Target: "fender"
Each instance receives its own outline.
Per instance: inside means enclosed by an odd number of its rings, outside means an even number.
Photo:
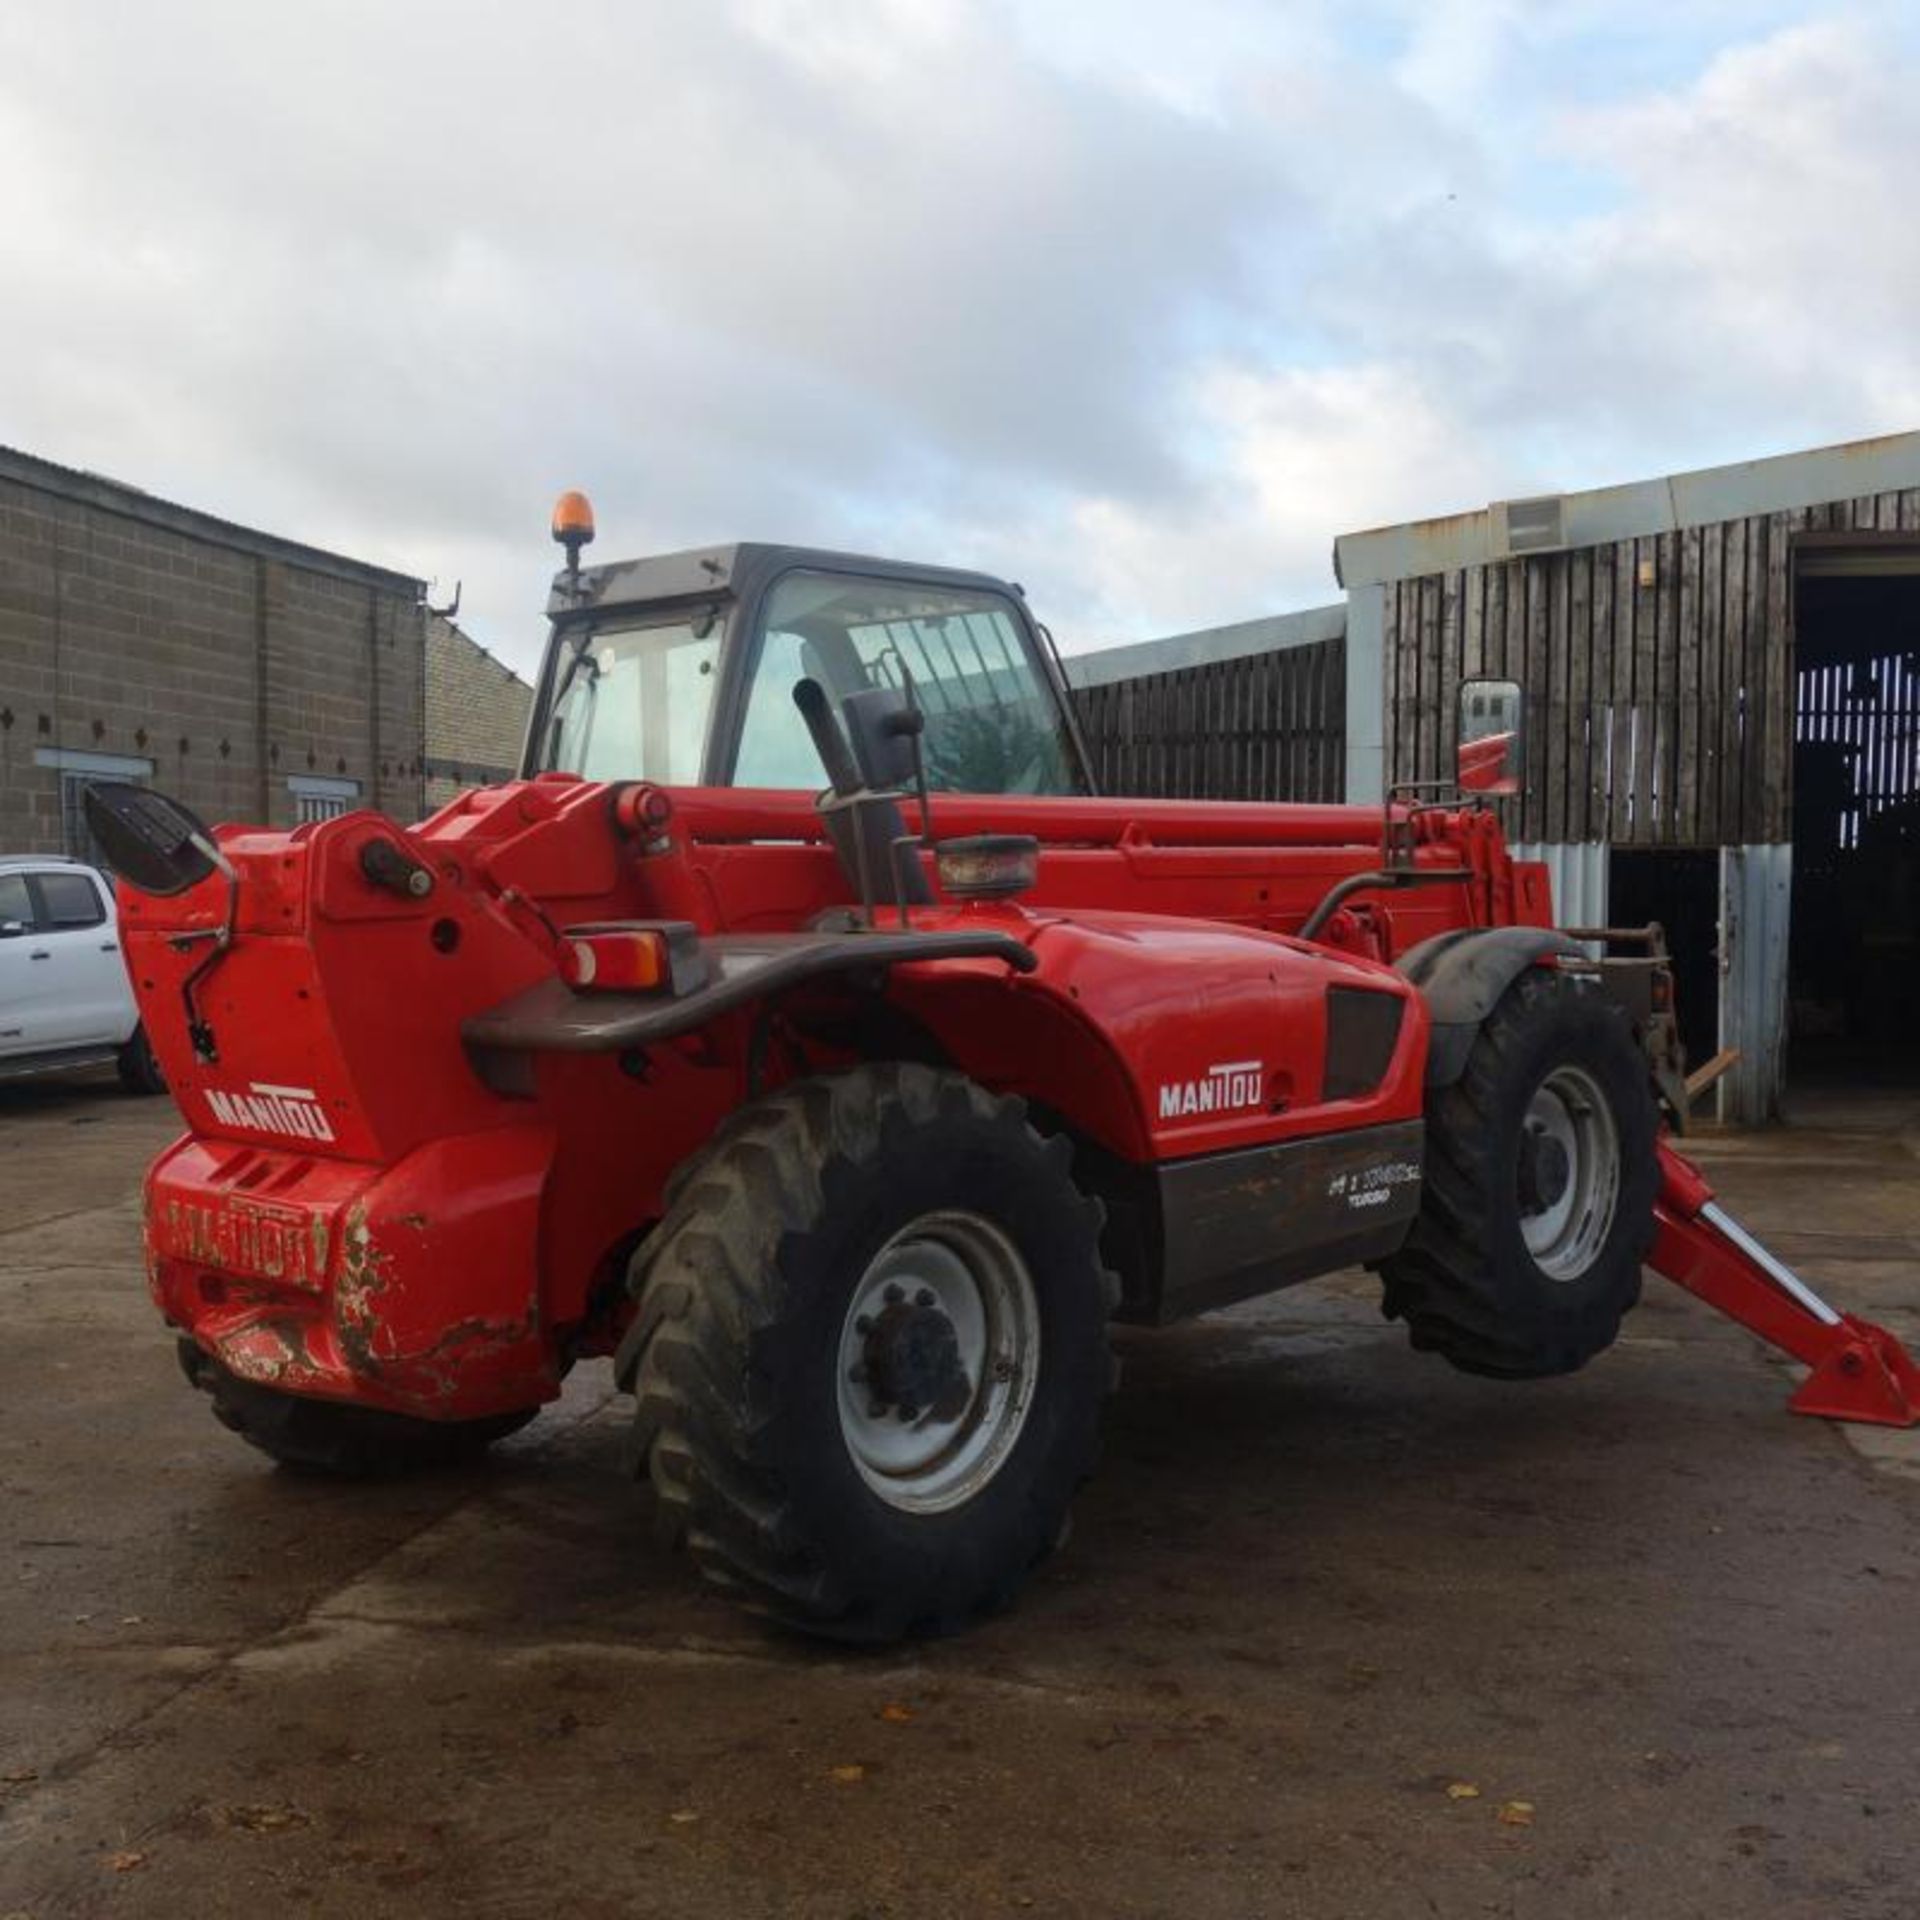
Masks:
[[[481,1077],[498,1092],[525,1091],[509,1063],[512,1056],[540,1052],[605,1053],[659,1042],[697,1029],[718,1016],[782,990],[829,974],[883,971],[894,964],[941,959],[995,959],[1023,973],[1034,969],[1035,959],[1026,943],[997,928],[716,935],[699,942],[711,973],[701,986],[682,994],[626,993],[578,994],[557,977],[540,980],[504,1002],[461,1023],[463,1039]]]
[[[1398,958],[1396,969],[1421,991],[1428,1004],[1432,1025],[1425,1080],[1429,1088],[1450,1086],[1459,1079],[1478,1030],[1502,995],[1527,968],[1553,957],[1587,958],[1579,944],[1561,932],[1536,927],[1460,929],[1428,938]]]

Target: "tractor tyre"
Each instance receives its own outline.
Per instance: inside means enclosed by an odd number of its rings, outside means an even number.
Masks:
[[[640,1309],[618,1359],[618,1379],[637,1394],[636,1431],[668,1535],[684,1540],[703,1575],[759,1612],[800,1631],[851,1643],[954,1631],[1002,1607],[1064,1535],[1070,1500],[1095,1463],[1101,1405],[1115,1378],[1106,1328],[1118,1291],[1098,1252],[1103,1210],[1072,1183],[1070,1144],[1034,1131],[1022,1105],[949,1071],[887,1063],[796,1083],[738,1113],[675,1184],[669,1213],[635,1255],[629,1279]]]
[[[1647,1063],[1623,1011],[1591,983],[1555,970],[1530,968],[1504,993],[1478,1032],[1459,1080],[1428,1096],[1422,1208],[1402,1249],[1382,1263],[1384,1315],[1406,1321],[1413,1347],[1439,1353],[1464,1372],[1496,1377],[1535,1378],[1572,1372],[1612,1344],[1641,1290],[1641,1267],[1654,1233],[1657,1118]]]
[[[169,1091],[167,1082],[142,1024],[136,1026],[131,1036],[119,1049],[116,1066],[122,1086],[130,1093],[146,1096],[160,1095]]]
[[[381,1410],[294,1395],[237,1378],[188,1339],[180,1342],[180,1360],[190,1382],[211,1396],[213,1414],[222,1425],[285,1468],[298,1473],[360,1480],[395,1478],[414,1472],[452,1467],[473,1460],[495,1442],[526,1426],[537,1415],[537,1408],[483,1418],[443,1422],[414,1418]]]

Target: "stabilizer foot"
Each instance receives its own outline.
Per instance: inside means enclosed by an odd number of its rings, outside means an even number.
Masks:
[[[1703,1175],[1663,1140],[1660,1147],[1662,1183],[1655,1211],[1655,1235],[1649,1265],[1811,1370],[1788,1403],[1796,1413],[1855,1423],[1905,1427],[1920,1425],[1920,1367],[1887,1329],[1837,1310],[1718,1206]]]
[[[1920,1426],[1920,1369],[1893,1333],[1849,1315],[1842,1321],[1846,1338],[1821,1360],[1789,1400],[1792,1412],[1857,1423],[1904,1427]]]

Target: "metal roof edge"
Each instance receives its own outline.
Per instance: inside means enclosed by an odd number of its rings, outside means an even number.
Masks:
[[[229,521],[197,509],[179,505],[107,476],[68,467],[16,448],[0,446],[0,477],[73,502],[233,550],[281,561],[308,571],[365,584],[409,589],[417,599],[426,591],[423,579]]]
[[[1563,495],[1565,538],[1556,552],[1879,493],[1920,487],[1920,431],[1908,431]],[[1494,552],[1494,503],[1475,511],[1342,534],[1335,541],[1335,575],[1346,589],[1422,576],[1507,557]]]
[[[1336,603],[1067,656],[1063,662],[1070,685],[1082,688],[1301,646],[1343,636],[1347,610],[1344,601]]]

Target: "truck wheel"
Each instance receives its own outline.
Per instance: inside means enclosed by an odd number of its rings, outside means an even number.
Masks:
[[[129,1092],[141,1095],[158,1095],[167,1092],[167,1083],[142,1024],[136,1026],[132,1034],[119,1050],[116,1065],[121,1084]]]
[[[841,1640],[875,1642],[956,1629],[1004,1604],[1063,1534],[1071,1497],[1094,1463],[1100,1406],[1113,1378],[1106,1329],[1117,1291],[1098,1254],[1101,1209],[1072,1184],[1068,1143],[1036,1134],[1020,1105],[949,1071],[892,1063],[798,1083],[740,1112],[676,1186],[672,1210],[635,1256],[631,1279],[640,1311],[619,1358],[619,1379],[637,1393],[637,1426],[663,1516],[707,1577],[786,1625]]]
[[[190,1381],[211,1396],[213,1413],[221,1424],[284,1467],[300,1472],[354,1479],[389,1478],[420,1470],[447,1467],[475,1458],[490,1445],[530,1423],[538,1408],[466,1421],[439,1422],[285,1393],[237,1378],[188,1339],[180,1342],[181,1363]]]
[[[1512,1379],[1573,1372],[1614,1342],[1623,1316],[1639,1299],[1642,1261],[1651,1244],[1656,1183],[1656,1115],[1646,1062],[1622,1010],[1587,981],[1533,967],[1507,990],[1479,1030],[1460,1079],[1428,1099],[1423,1204],[1404,1248],[1382,1264],[1385,1315],[1406,1320],[1413,1347],[1438,1352],[1463,1371]]]

